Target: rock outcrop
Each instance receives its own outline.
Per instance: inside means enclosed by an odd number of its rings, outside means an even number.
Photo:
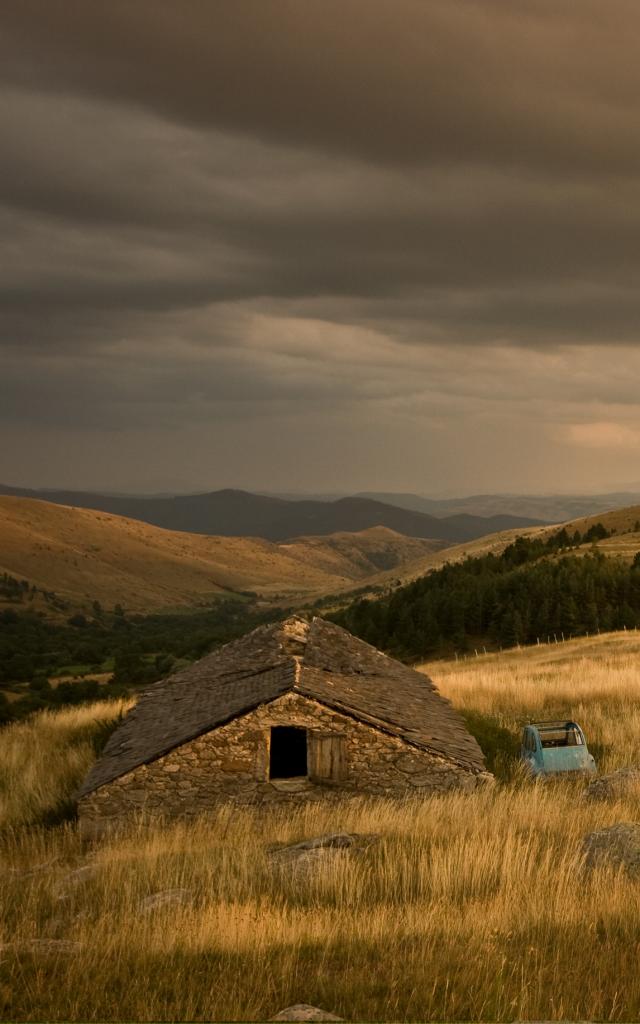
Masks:
[[[191,902],[192,896],[191,890],[179,888],[156,892],[150,895],[141,900],[139,906],[139,910],[144,913],[149,913],[168,906],[179,906]]]
[[[622,822],[590,833],[584,837],[582,846],[585,857],[585,866],[590,869],[597,868],[610,867],[618,869],[623,868],[631,877],[640,878],[640,823],[632,822]]]
[[[611,801],[628,796],[636,796],[640,798],[640,766],[629,766],[596,778],[589,783],[585,793],[587,799],[597,801]]]
[[[271,1019],[271,1021],[294,1022],[306,1022],[341,1021],[344,1019],[309,1004],[296,1004],[284,1009]]]

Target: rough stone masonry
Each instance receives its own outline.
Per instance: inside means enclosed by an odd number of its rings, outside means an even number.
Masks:
[[[210,811],[222,802],[266,805],[332,798],[349,792],[396,796],[473,787],[488,780],[481,751],[450,704],[440,696],[431,681],[326,621],[294,618],[270,627],[261,627],[239,641],[229,644],[182,672],[149,688],[111,738],[79,793],[79,819],[85,835],[98,834],[137,816],[186,817]],[[304,743],[304,752],[287,768],[287,742]],[[284,743],[278,763],[286,766],[275,771],[273,753],[275,743]]]

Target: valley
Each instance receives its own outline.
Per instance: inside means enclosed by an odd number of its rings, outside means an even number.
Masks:
[[[248,596],[270,603],[300,604],[319,596],[359,586],[385,571],[402,569],[443,548],[443,541],[406,537],[379,525],[357,533],[340,533],[323,537],[299,537],[285,543],[273,543],[257,537],[217,537],[171,531],[108,513],[59,505],[37,500],[0,496],[0,572],[25,581],[41,590],[53,592],[70,608],[88,609],[96,599],[107,609],[118,604],[133,612],[206,607],[223,598]]]

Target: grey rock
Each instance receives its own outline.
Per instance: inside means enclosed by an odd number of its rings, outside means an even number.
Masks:
[[[287,859],[281,859],[277,862],[281,869],[287,869],[292,870],[295,876],[301,876],[305,877],[314,873],[318,874],[324,869],[331,869],[340,863],[344,863],[349,858],[349,851],[344,848],[318,848],[318,849],[303,851],[295,857]]]
[[[327,870],[331,870],[352,856],[360,854],[380,837],[376,835],[368,834],[335,833],[303,841],[299,843],[270,850],[270,858],[275,868],[292,876],[296,879],[304,881]]]
[[[596,778],[590,782],[585,792],[586,799],[597,801],[611,801],[631,795],[640,797],[640,766],[629,766]]]
[[[312,851],[332,849],[337,850],[343,850],[347,849],[358,850],[366,849],[380,838],[377,834],[339,833],[333,833],[308,839],[295,844],[273,848],[269,852],[273,858],[294,858]]]
[[[97,869],[95,865],[91,864],[86,864],[74,870],[61,878],[56,888],[60,898],[64,898],[71,891],[82,885],[97,875]]]
[[[585,856],[585,866],[590,869],[604,867],[623,868],[632,877],[640,877],[640,824],[635,822],[621,822],[586,835],[583,840],[582,849]]]
[[[54,955],[58,954],[69,955],[76,953],[82,948],[82,943],[66,939],[46,938],[34,938],[27,940],[5,944],[2,948],[11,950],[20,953],[29,953],[39,955]]]
[[[343,1019],[320,1008],[307,1004],[296,1004],[282,1010],[275,1016],[269,1019],[274,1022],[278,1021],[289,1022],[300,1022],[343,1021]]]
[[[410,753],[406,753],[393,758],[393,762],[399,771],[409,774],[423,770],[424,766],[424,763],[420,757]]]
[[[30,878],[45,873],[50,872],[58,862],[58,858],[53,858],[51,860],[34,865],[29,868],[9,868],[9,872],[13,877],[20,878]]]
[[[150,895],[141,900],[137,908],[144,913],[148,913],[167,906],[172,906],[183,905],[191,901],[192,897],[192,890],[178,888],[158,892]]]

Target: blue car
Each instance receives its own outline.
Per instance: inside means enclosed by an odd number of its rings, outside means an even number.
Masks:
[[[531,774],[537,777],[572,772],[594,773],[596,769],[595,760],[588,750],[584,733],[575,721],[542,721],[524,726],[522,738],[521,759]]]

